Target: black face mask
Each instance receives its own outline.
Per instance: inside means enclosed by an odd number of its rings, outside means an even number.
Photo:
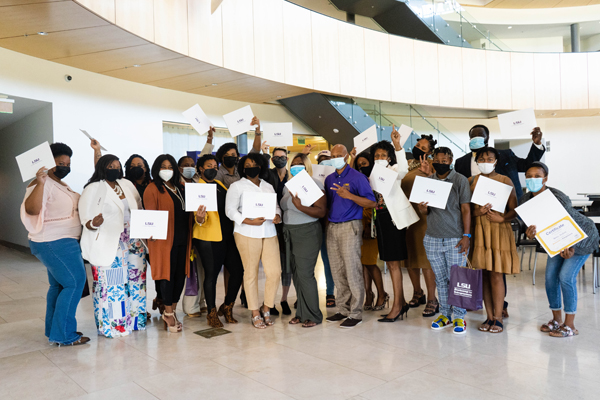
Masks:
[[[114,182],[119,178],[120,170],[118,169],[107,169],[105,173],[106,175],[106,181],[110,182]]]
[[[137,180],[143,177],[144,175],[144,171],[142,167],[130,167],[128,174],[128,177],[132,179],[133,180]]]
[[[359,168],[360,172],[369,177],[373,169],[373,166],[367,166]]]
[[[228,168],[232,168],[237,164],[238,158],[234,156],[227,156],[223,157],[223,164]]]
[[[205,169],[203,173],[204,177],[208,180],[210,181],[214,180],[217,174],[217,171],[218,170],[210,168],[212,169]]]
[[[69,174],[71,170],[70,167],[64,166],[56,166],[54,173],[53,171],[54,176],[61,180]]]
[[[433,163],[432,165],[438,175],[444,175],[450,171],[450,169],[451,165],[449,164]]]
[[[276,168],[283,168],[286,166],[287,162],[287,157],[273,157],[272,160]]]
[[[260,172],[260,167],[247,167],[249,168],[245,168],[244,171],[247,177],[250,178],[254,178],[258,176]]]
[[[416,146],[412,148],[412,153],[414,157],[417,161],[420,161],[421,157],[425,156],[427,154]]]

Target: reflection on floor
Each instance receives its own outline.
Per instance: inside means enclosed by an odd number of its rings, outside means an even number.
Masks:
[[[600,369],[600,295],[592,295],[591,259],[579,278],[579,306],[576,323],[581,335],[575,338],[558,339],[539,332],[538,327],[550,317],[544,287],[545,256],[539,258],[536,287],[531,284],[532,273],[527,269],[520,275],[507,277],[510,316],[506,321],[504,334],[481,333],[475,329],[485,318],[482,311],[468,313],[469,332],[464,336],[453,335],[450,331],[433,332],[428,328],[431,320],[421,317],[422,308],[409,310],[408,320],[383,325],[376,321],[380,313],[365,312],[363,324],[351,330],[338,329],[337,324],[327,323],[308,329],[287,324],[291,317],[278,318],[275,325],[263,331],[251,328],[248,312],[237,303],[234,313],[240,324],[224,326],[233,333],[207,339],[193,333],[207,328],[205,317],[193,319],[183,318],[183,334],[170,334],[163,330],[156,311],[147,330],[119,339],[104,339],[96,336],[91,297],[84,299],[78,310],[79,329],[92,338],[90,345],[58,348],[48,344],[43,329],[47,280],[45,268],[32,256],[0,247],[0,399],[106,399],[110,398],[129,399],[422,399],[430,398],[495,399],[509,398],[580,399],[597,398]],[[323,268],[320,262],[317,267],[322,309],[326,313]],[[224,297],[221,278],[218,285],[218,303]],[[413,292],[405,273],[405,287],[409,298]],[[150,281],[148,299],[154,298],[153,285]],[[385,278],[386,289],[391,293],[389,274]],[[296,299],[291,289],[290,304]]]

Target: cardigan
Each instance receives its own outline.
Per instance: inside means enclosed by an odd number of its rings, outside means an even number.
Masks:
[[[201,225],[197,223],[194,218],[193,231],[193,238],[205,241],[214,242],[219,242],[223,240],[220,221],[219,212],[217,211],[206,211],[205,222]],[[224,184],[215,179],[215,183],[220,186],[226,191],[228,191]],[[200,178],[198,183],[206,184],[206,182]],[[194,217],[196,216],[196,212],[194,212]]]

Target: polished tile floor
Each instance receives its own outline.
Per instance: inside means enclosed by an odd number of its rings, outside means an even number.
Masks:
[[[90,345],[58,348],[48,344],[43,329],[47,280],[45,268],[31,255],[0,247],[0,399],[238,399],[508,399],[599,399],[600,387],[600,294],[592,295],[591,259],[579,278],[579,310],[576,321],[580,336],[567,339],[555,339],[539,332],[538,327],[550,317],[543,284],[545,256],[540,256],[536,287],[531,284],[532,272],[527,269],[520,275],[507,277],[510,318],[506,319],[506,331],[498,336],[473,329],[485,319],[482,311],[468,313],[469,332],[464,336],[453,335],[450,331],[435,332],[429,329],[430,320],[420,316],[422,308],[410,310],[407,320],[384,325],[376,321],[379,313],[365,312],[363,324],[351,330],[339,329],[336,324],[325,323],[310,329],[288,325],[289,317],[278,318],[276,325],[263,331],[251,328],[248,311],[237,305],[233,311],[241,323],[225,327],[233,333],[207,340],[193,333],[207,328],[205,318],[183,320],[183,334],[170,334],[163,330],[156,311],[147,330],[119,339],[104,339],[96,336],[91,297],[84,299],[78,310],[79,329],[92,338]],[[320,262],[317,268],[323,309],[325,313],[323,268]],[[391,281],[385,275],[386,289],[391,293]],[[409,280],[405,279],[407,294],[412,295]],[[222,299],[222,283],[219,279],[218,299]],[[154,297],[152,282],[148,298]],[[296,298],[292,288],[290,303]]]

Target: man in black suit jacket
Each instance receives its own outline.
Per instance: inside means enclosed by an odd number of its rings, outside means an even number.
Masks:
[[[513,183],[516,191],[517,198],[521,197],[523,193],[518,174],[520,172],[526,172],[527,168],[535,161],[540,161],[545,152],[545,146],[541,143],[542,135],[541,129],[537,127],[531,132],[533,144],[526,159],[517,157],[512,150],[499,150],[499,156],[495,170],[498,173],[509,177]],[[457,159],[455,163],[455,170],[461,174],[468,178],[480,172],[474,159],[475,152],[480,148],[488,145],[489,137],[489,129],[483,125],[474,125],[469,132],[470,142],[470,147],[473,152],[465,155]]]

